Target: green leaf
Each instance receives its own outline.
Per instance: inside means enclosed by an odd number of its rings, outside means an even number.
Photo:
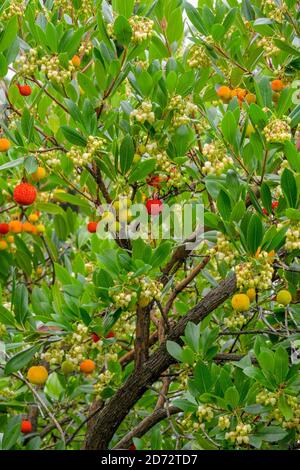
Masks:
[[[10,161],[0,166],[0,171],[6,170],[7,169],[16,167],[22,165],[24,162],[24,157],[21,157],[15,160]]]
[[[78,71],[77,76],[79,86],[80,86],[83,90],[89,98],[97,98],[99,97],[99,93],[96,87],[91,79],[84,74]]]
[[[221,216],[226,221],[230,219],[232,207],[231,209],[231,202],[230,198],[226,192],[222,189],[221,189],[218,196],[217,201],[217,206]]]
[[[172,341],[167,341],[166,345],[168,353],[173,357],[179,361],[182,362],[183,358],[182,357],[182,349],[176,342]]]
[[[277,442],[285,438],[288,434],[285,430],[278,426],[268,426],[256,432],[256,437],[260,437],[263,441],[270,442],[270,443]]]
[[[129,23],[125,17],[121,15],[116,20],[114,24],[114,31],[116,38],[122,45],[126,46],[130,43],[132,35],[132,29]]]
[[[152,173],[156,165],[156,160],[154,159],[149,159],[147,160],[142,162],[137,166],[133,169],[129,177],[128,182],[130,184],[135,182],[144,180],[150,173]]]
[[[8,450],[12,448],[16,443],[19,437],[20,437],[22,416],[21,415],[17,415],[10,418],[9,419],[6,426],[2,439],[2,444],[1,449],[4,450]]]
[[[17,16],[13,16],[5,26],[5,28],[0,37],[0,52],[2,52],[9,48],[11,44],[12,44],[16,37],[18,29],[18,21]]]
[[[188,17],[191,22],[199,32],[206,35],[207,34],[207,30],[205,25],[199,12],[195,7],[190,4],[186,2],[185,7],[186,12]]]
[[[184,29],[183,25],[181,8],[175,8],[177,9],[173,10],[168,21],[168,23],[166,33],[168,39],[171,44],[176,41],[178,41],[182,38]]]
[[[297,172],[300,172],[300,154],[293,143],[289,141],[286,141],[284,147],[284,153],[292,169]]]
[[[24,322],[27,316],[28,312],[28,291],[25,285],[24,284],[20,284],[16,286],[16,289],[14,295],[14,307],[16,319],[19,324],[24,324]]]
[[[120,151],[120,165],[121,171],[124,175],[128,172],[131,167],[133,161],[135,149],[133,140],[131,136],[127,135],[123,140],[121,144]]]
[[[253,214],[249,222],[248,228],[247,231],[247,244],[250,252],[253,256],[255,254],[257,250],[261,245],[263,238],[264,233],[263,226],[261,220],[257,214]]]
[[[31,347],[18,353],[10,359],[7,363],[5,367],[5,374],[8,375],[14,372],[18,371],[27,365],[38,351],[40,350],[41,346],[40,344]]]
[[[289,368],[289,359],[287,351],[281,346],[280,346],[276,349],[274,357],[275,361],[274,373],[277,379],[277,384],[282,384],[286,378]]]
[[[195,383],[199,389],[199,394],[202,394],[206,392],[210,392],[211,390],[212,382],[211,373],[208,367],[203,361],[199,360],[196,365],[194,371]]]
[[[272,211],[272,197],[270,189],[267,183],[264,182],[261,187],[261,199],[264,207],[268,212],[270,215]]]
[[[32,137],[34,123],[34,119],[28,108],[24,108],[21,120],[21,124],[22,130],[24,134],[28,141],[29,142],[31,141]]]
[[[125,16],[123,17],[128,18],[132,15],[134,8],[135,0],[112,0],[112,2],[113,10],[120,15]]]
[[[224,398],[228,405],[229,404],[233,410],[235,408],[238,406],[240,398],[238,391],[236,388],[237,387],[232,386],[227,389],[224,395]]]
[[[4,78],[6,75],[8,71],[8,66],[6,58],[1,52],[0,54],[0,79]]]
[[[235,146],[236,144],[236,139],[237,125],[236,120],[232,111],[227,111],[223,118],[221,126],[223,134],[228,143],[229,143]]]
[[[68,126],[61,126],[60,128],[65,138],[72,144],[84,147],[87,145],[87,141],[79,132],[72,128]]]
[[[298,196],[297,184],[295,178],[293,174],[289,169],[285,168],[282,174],[281,179],[281,185],[283,193],[286,199],[289,206],[289,207],[296,208],[297,206],[297,194]]]

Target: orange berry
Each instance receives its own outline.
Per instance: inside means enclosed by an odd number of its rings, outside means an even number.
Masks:
[[[28,218],[29,218],[29,221],[34,223],[38,221],[39,217],[38,213],[35,212],[35,213],[30,214]]]
[[[240,88],[235,88],[237,89],[232,90],[231,94],[231,98],[237,97],[239,101],[243,101],[247,93],[248,92],[244,89]]]
[[[230,101],[231,97],[231,89],[229,87],[225,86],[220,86],[217,91],[217,95],[223,100],[226,102],[226,101]]]
[[[7,242],[11,244],[12,243],[14,243],[15,239],[14,240],[14,236],[10,235],[12,236],[8,236],[7,238]]]
[[[28,379],[30,383],[37,385],[42,385],[46,382],[48,377],[48,373],[47,369],[43,366],[32,366],[28,371],[27,375],[27,379]]]
[[[81,61],[80,57],[78,55],[74,55],[71,60],[72,64],[76,67],[80,67]]]
[[[246,102],[250,105],[252,103],[256,103],[256,97],[255,95],[251,93],[247,93],[245,97]]]
[[[9,231],[15,233],[21,233],[22,231],[22,227],[23,223],[18,220],[14,220],[9,223]]]
[[[7,249],[8,247],[8,245],[6,241],[4,240],[0,240],[0,251],[3,251]]]
[[[29,222],[24,222],[22,228],[23,232],[32,233],[35,231],[35,227]]]
[[[4,138],[0,138],[0,152],[7,152],[9,149],[11,145],[8,139]]]
[[[46,178],[47,174],[46,170],[42,167],[38,167],[37,169],[31,176],[33,180],[33,181],[38,182]]]
[[[271,82],[271,87],[274,92],[278,92],[283,90],[285,87],[284,83],[280,79],[276,79]]]
[[[87,375],[93,373],[95,369],[96,366],[94,361],[90,360],[91,359],[87,359],[82,362],[81,361],[80,367],[80,371]]]

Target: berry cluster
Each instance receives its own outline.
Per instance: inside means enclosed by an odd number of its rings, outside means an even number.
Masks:
[[[267,142],[270,143],[277,143],[275,142],[283,143],[286,141],[291,139],[291,132],[290,127],[288,121],[288,117],[286,120],[274,118],[265,126],[263,132]]]
[[[223,172],[229,167],[233,164],[232,158],[227,155],[226,149],[222,142],[216,141],[215,143],[213,142],[205,144],[203,148],[203,154],[207,159],[203,165],[202,170],[204,174],[210,174],[219,175]]]
[[[195,45],[191,47],[187,61],[188,65],[192,68],[204,68],[209,67],[211,62],[209,56],[208,58],[207,52],[204,46],[199,45]]]
[[[174,95],[171,99],[167,109],[172,113],[172,128],[176,129],[181,126],[189,124],[194,117],[198,110],[197,106],[188,99],[183,97],[179,95]]]
[[[132,29],[132,41],[137,44],[138,44],[152,37],[154,30],[153,32],[154,23],[151,19],[138,16],[134,16],[129,19],[129,23]]]
[[[261,251],[257,256],[250,261],[236,266],[235,270],[237,278],[237,286],[240,290],[254,287],[261,290],[266,290],[271,287],[272,282],[272,278],[274,271],[272,265],[273,261],[273,257],[269,255],[266,251]]]
[[[285,248],[287,251],[291,251],[295,250],[300,249],[300,222],[291,225],[288,229],[286,236]]]
[[[138,109],[134,109],[131,113],[130,115],[131,119],[135,120],[138,122],[144,124],[142,123],[148,122],[152,124],[154,123],[155,119],[155,115],[152,109],[152,103],[148,101],[144,101]]]
[[[83,150],[81,147],[73,146],[71,148],[67,155],[72,161],[76,167],[86,165],[91,162],[95,154],[100,151],[103,147],[104,143],[103,139],[93,136],[89,136],[87,140],[87,145]]]
[[[197,410],[196,414],[198,418],[200,423],[201,423],[204,421],[210,422],[214,417],[214,413],[212,408],[208,405],[199,405]]]
[[[229,440],[233,443],[237,443],[239,445],[245,444],[249,444],[249,436],[251,432],[252,429],[250,424],[248,424],[238,423],[234,431],[227,432],[225,435],[225,440]]]

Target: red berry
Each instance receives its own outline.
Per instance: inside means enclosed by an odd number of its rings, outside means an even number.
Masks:
[[[32,425],[30,421],[28,420],[24,420],[23,418],[21,425],[21,431],[22,433],[27,434],[32,432]]]
[[[267,210],[264,208],[263,207],[262,211],[267,217],[269,215]]]
[[[272,204],[272,208],[273,210],[278,208],[279,202],[277,201],[273,201]]]
[[[28,206],[34,203],[36,199],[37,195],[37,191],[35,187],[32,185],[28,183],[22,183],[15,187],[15,188],[13,196],[15,202],[21,205]]]
[[[155,187],[159,187],[162,180],[160,176],[158,175],[150,177],[147,180],[147,184],[150,186]]]
[[[163,204],[161,200],[157,199],[151,199],[147,201],[146,206],[149,215],[157,215],[161,213],[163,209]]]
[[[32,91],[30,86],[28,85],[17,85],[19,89],[20,94],[23,96],[27,96],[31,95]]]
[[[128,449],[128,450],[135,451],[136,450],[136,446],[133,444],[131,444],[129,448]]]
[[[114,332],[112,331],[111,331],[106,335],[106,339],[114,338],[115,336]]]
[[[97,229],[97,227],[98,223],[96,222],[90,222],[87,227],[87,228],[90,233],[96,233]]]
[[[96,343],[100,340],[100,338],[97,334],[93,332],[91,335],[93,342]]]
[[[1,223],[0,226],[0,234],[4,235],[8,233],[9,231],[9,225],[5,223]]]

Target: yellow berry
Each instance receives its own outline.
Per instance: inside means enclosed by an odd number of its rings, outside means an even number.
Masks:
[[[47,174],[46,170],[42,167],[38,167],[36,171],[31,175],[33,180],[33,181],[37,182],[43,180],[47,175]]]
[[[3,251],[7,249],[8,247],[8,245],[6,241],[4,240],[0,240],[0,251]]]
[[[256,290],[253,288],[251,288],[247,290],[247,295],[251,302],[255,300],[256,296]]]
[[[237,294],[233,296],[232,301],[232,308],[238,312],[243,312],[249,310],[250,305],[250,301],[248,296],[245,294]]]
[[[47,369],[43,366],[33,366],[28,370],[27,377],[28,381],[33,384],[38,385],[42,385],[46,382],[48,377],[48,373]]]
[[[61,368],[64,375],[68,375],[74,372],[74,365],[71,361],[67,360],[66,360],[62,363]]]
[[[287,290],[282,290],[278,292],[276,299],[278,303],[283,305],[285,306],[291,303],[292,299],[292,297],[291,293]]]

